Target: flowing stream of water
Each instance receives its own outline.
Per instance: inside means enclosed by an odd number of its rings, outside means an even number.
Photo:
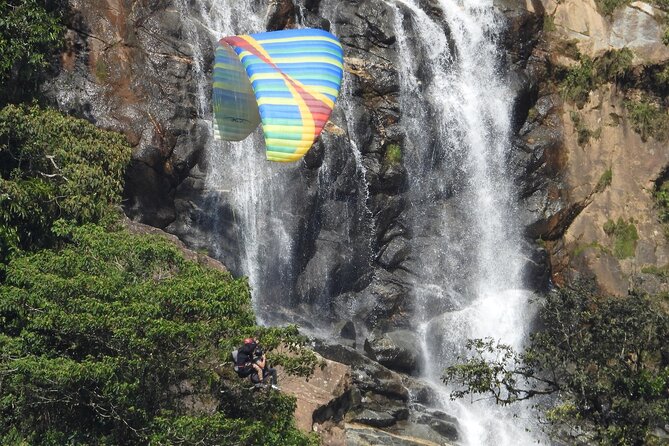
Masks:
[[[408,139],[406,162],[412,182],[412,202],[425,204],[414,207],[413,230],[418,240],[426,233],[421,254],[421,267],[415,283],[415,323],[423,337],[424,375],[438,389],[443,389],[439,382],[443,368],[454,363],[469,338],[493,337],[520,350],[527,338],[532,317],[531,293],[523,290],[522,275],[523,260],[521,228],[515,217],[513,188],[504,164],[510,145],[512,92],[505,83],[497,41],[503,29],[502,17],[489,0],[438,0],[444,22],[435,21],[413,0],[389,0],[395,7],[395,26],[400,54],[401,100],[403,122]],[[536,443],[539,437],[527,408],[502,410],[490,402],[450,401],[447,391],[441,390],[439,395],[444,408],[459,419],[467,445],[523,445]],[[430,196],[450,196],[445,206],[429,206]],[[452,310],[435,317],[432,312],[436,300]],[[429,139],[424,132],[425,122],[431,122],[438,133]],[[428,68],[419,81],[416,74],[419,61]],[[420,30],[420,38],[416,39],[416,30]]]
[[[253,294],[258,290],[264,290],[266,295],[279,294],[286,277],[291,277],[291,262],[293,255],[293,242],[291,237],[290,218],[283,218],[295,214],[290,198],[279,185],[286,184],[295,171],[282,163],[269,163],[265,160],[264,141],[259,128],[247,138],[238,142],[216,141],[211,137],[205,149],[205,212],[213,214],[208,216],[208,224],[214,229],[206,243],[212,256],[222,259],[234,272],[248,276]],[[213,41],[226,36],[265,32],[264,6],[253,0],[202,0],[198,2],[184,2],[184,8],[190,8],[190,20],[202,20],[197,25],[210,33],[206,37]],[[200,84],[207,87],[198,89],[199,101],[210,108],[210,75],[199,71]],[[258,299],[253,299],[254,306],[261,322],[267,313],[263,303]],[[204,65],[204,55],[195,54],[196,68],[202,70],[197,64]],[[202,111],[203,116],[211,116],[211,109]],[[235,248],[236,253],[226,252],[232,244]],[[220,243],[224,237],[232,243]],[[200,43],[199,48],[207,48],[206,44]],[[269,269],[262,265],[273,265]]]

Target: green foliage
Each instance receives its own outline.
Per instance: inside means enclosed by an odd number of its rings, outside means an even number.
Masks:
[[[104,83],[108,80],[110,68],[107,62],[103,58],[98,58],[96,63],[95,71],[97,79]]]
[[[116,133],[101,130],[86,121],[65,116],[55,111],[31,107],[9,105],[0,110],[0,262],[4,262],[10,249],[32,249],[50,246],[53,240],[51,226],[56,219],[63,218],[81,223],[99,221],[109,213],[111,207],[120,204],[124,170],[130,158],[131,149],[122,136]]]
[[[641,273],[650,274],[663,278],[669,278],[669,264],[659,267],[654,265],[650,266],[646,266],[641,269]]]
[[[608,170],[607,168],[597,182],[597,186],[594,187],[597,192],[601,192],[605,189],[611,185],[611,181],[613,181],[613,171],[609,166]]]
[[[590,140],[591,136],[593,136],[592,132],[587,128],[581,116],[578,112],[572,111],[570,113],[570,117],[574,126],[578,136],[577,140],[578,144],[582,147],[588,144]]]
[[[389,144],[386,148],[385,156],[384,160],[387,165],[395,165],[400,163],[402,159],[402,153],[401,148],[399,144],[393,144]]]
[[[669,180],[660,181],[653,194],[656,204],[657,209],[658,207],[659,219],[664,227],[664,233],[665,237],[669,239]]]
[[[197,444],[189,440],[197,437],[200,445],[310,444],[311,440],[296,430],[292,420],[294,400],[277,392],[258,396],[251,405],[251,395],[228,400],[212,418],[187,410],[186,397],[204,404],[219,395],[220,382],[214,370],[221,362],[227,370],[229,352],[244,336],[260,335],[271,362],[274,346],[292,344],[296,350],[293,370],[306,374],[312,371],[316,356],[304,348],[305,340],[294,327],[264,329],[256,326],[246,279],[233,279],[229,273],[209,269],[195,262],[187,261],[171,243],[156,236],[133,236],[123,231],[110,232],[96,225],[76,226],[60,221],[53,227],[57,235],[70,241],[59,250],[47,250],[11,259],[6,271],[6,281],[0,288],[0,444],[25,442],[32,445],[82,444],[91,445]],[[237,377],[228,391],[233,392]]]
[[[455,398],[471,394],[491,394],[499,404],[506,404],[544,394],[554,393],[558,398],[543,401],[545,418],[550,427],[549,433],[566,444],[613,445],[637,445],[650,444],[655,427],[664,425],[669,416],[669,363],[661,353],[669,336],[669,317],[653,299],[644,295],[633,294],[624,298],[597,295],[591,284],[578,284],[573,287],[560,289],[546,296],[539,314],[542,330],[532,336],[529,347],[523,353],[516,353],[509,347],[491,340],[472,340],[468,345],[471,354],[460,363],[447,369],[444,379],[462,386],[451,394]]]
[[[554,17],[548,14],[545,14],[543,20],[543,31],[547,33],[552,32],[556,30],[556,26],[554,21]]]
[[[597,75],[601,80],[610,81],[615,81],[623,77],[628,74],[632,66],[632,62],[634,57],[633,51],[626,47],[619,50],[609,50],[596,60],[596,69]]]
[[[606,82],[617,82],[627,76],[631,69],[634,56],[633,52],[627,48],[623,48],[619,50],[610,50],[594,60],[586,56],[580,55],[578,63],[567,69],[561,84],[562,95],[568,100],[574,102],[580,109],[587,102],[589,93],[601,85]]]
[[[612,219],[608,219],[603,226],[604,231],[608,236],[612,236],[614,233],[616,229],[616,224]]]
[[[653,194],[656,202],[656,206],[658,207],[660,220],[663,223],[669,223],[669,180],[665,180],[659,184]]]
[[[645,142],[651,136],[660,141],[666,141],[669,136],[669,115],[666,109],[655,104],[648,99],[642,99],[638,101],[626,101],[625,105],[634,130],[641,135],[641,139]]]
[[[587,101],[590,93],[596,86],[596,76],[594,63],[592,59],[586,56],[581,56],[579,63],[568,69],[561,85],[562,94],[566,99],[576,103],[580,109]]]
[[[319,446],[318,437],[305,435],[294,429],[277,429],[277,422],[285,423],[291,419],[282,416],[286,413],[293,413],[285,408],[276,409],[268,404],[269,408],[263,413],[272,416],[270,422],[258,420],[251,422],[238,418],[228,418],[220,412],[210,416],[185,416],[175,419],[164,417],[157,418],[154,424],[156,433],[150,438],[150,444],[155,446],[228,445],[307,446]],[[284,396],[280,402],[290,401],[292,399]],[[259,401],[249,395],[245,395],[251,401]]]
[[[626,222],[621,217],[615,222],[610,219],[604,224],[603,229],[606,234],[614,238],[613,254],[616,258],[621,259],[632,257],[635,255],[636,243],[639,239],[637,230],[632,219]]]
[[[597,257],[601,255],[598,253],[606,253],[610,254],[610,250],[603,246],[599,242],[594,241],[587,244],[580,244],[573,250],[572,255],[576,257],[584,253],[588,249],[594,249],[598,252]]]
[[[576,60],[580,59],[581,55],[580,51],[578,48],[578,39],[563,40],[561,39],[555,43],[555,52],[559,54],[563,55],[569,58]]]
[[[663,66],[652,76],[655,84],[662,91],[669,91],[669,63]]]
[[[618,8],[629,4],[632,0],[596,0],[596,4],[601,12],[606,15],[610,15]]]
[[[0,84],[4,85],[10,79],[20,80],[23,85],[48,65],[49,55],[56,51],[61,44],[64,30],[57,15],[52,12],[54,2],[42,0],[0,0]],[[5,97],[12,93],[7,91],[1,91],[0,96]]]

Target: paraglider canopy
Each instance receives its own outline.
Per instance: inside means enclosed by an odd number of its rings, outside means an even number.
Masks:
[[[248,136],[261,122],[265,138],[267,159],[274,161],[297,161],[304,156],[321,132],[329,117],[339,94],[343,71],[343,49],[335,36],[323,30],[311,29],[298,29],[222,38],[217,49],[213,77],[213,98],[215,139],[238,141]]]

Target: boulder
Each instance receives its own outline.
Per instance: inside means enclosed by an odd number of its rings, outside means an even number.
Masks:
[[[297,427],[306,432],[312,432],[314,422],[321,423],[331,420],[338,422],[342,420],[343,414],[347,409],[346,396],[351,386],[351,374],[350,367],[334,361],[323,359],[325,366],[316,368],[314,373],[308,380],[299,377],[287,376],[279,370],[279,385],[283,392],[295,396],[297,405],[295,413]]]
[[[399,330],[377,335],[372,335],[365,340],[364,347],[366,353],[374,360],[387,367],[392,370],[405,373],[416,374],[420,368],[420,348],[421,342],[418,338],[415,332],[404,330]]]

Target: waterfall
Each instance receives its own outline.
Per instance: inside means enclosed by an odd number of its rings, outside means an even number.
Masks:
[[[234,274],[248,276],[253,296],[253,305],[261,323],[269,316],[268,301],[281,294],[287,280],[292,274],[293,241],[291,237],[296,218],[295,203],[282,186],[296,180],[295,169],[282,163],[270,163],[265,160],[264,140],[259,128],[247,138],[238,142],[216,141],[210,137],[204,149],[203,161],[204,194],[199,220],[193,223],[193,231],[203,228],[199,243],[205,246],[210,255],[221,260]],[[200,51],[225,36],[265,32],[265,5],[253,0],[204,0],[193,2],[183,0],[184,17],[189,24],[187,32],[197,44],[194,58],[198,79],[198,103],[203,105],[201,115],[208,119],[210,131],[213,136],[210,104],[211,84],[210,73],[203,72],[204,56]],[[266,299],[256,299],[258,289]],[[198,28],[203,30],[204,37],[197,33]]]
[[[488,402],[452,402],[439,379],[444,367],[454,363],[468,338],[491,336],[521,350],[533,315],[530,292],[523,290],[522,273],[525,256],[512,185],[505,162],[510,150],[512,92],[505,83],[505,68],[499,58],[498,40],[504,28],[503,18],[489,0],[431,0],[431,6],[440,8],[444,17],[437,18],[425,11],[418,0],[383,0],[394,9],[400,80],[401,123],[406,134],[401,152],[411,185],[405,194],[409,204],[402,217],[410,228],[413,254],[406,267],[413,273],[414,324],[422,339],[423,357],[430,359],[423,367],[423,377],[432,383],[444,410],[458,417],[465,445],[523,445],[537,442],[537,432],[525,432],[534,416],[526,410],[503,410]],[[317,304],[332,305],[332,297],[352,291],[337,283],[329,256],[348,249],[364,269],[371,263],[373,229],[367,202],[371,196],[365,180],[367,173],[355,129],[355,101],[347,99],[350,74],[346,73],[337,108],[347,116],[333,116],[347,131],[348,139],[337,147],[351,152],[346,162],[354,166],[343,174],[345,166],[330,166],[327,152],[315,175],[302,165],[266,162],[260,129],[242,142],[207,142],[200,169],[204,192],[192,231],[202,226],[202,245],[236,274],[249,276],[256,313],[262,322],[271,323],[276,302],[288,307],[299,303],[294,295],[298,275],[296,239],[305,232],[307,193],[318,206],[330,198],[330,215],[337,213],[337,221],[319,232],[302,275]],[[191,39],[209,39],[208,45],[222,36],[264,31],[264,3],[253,0],[181,0]],[[198,92],[201,116],[210,120],[208,79],[203,55],[196,53],[194,68],[200,80]],[[334,199],[336,182],[347,175],[356,179],[355,199]],[[335,10],[345,3],[327,2],[333,8],[322,8],[336,33]],[[331,308],[318,313],[305,311],[303,317],[315,325]],[[368,234],[366,246],[356,242],[360,233]]]
[[[529,432],[525,432],[534,417],[526,409],[502,410],[490,402],[451,402],[439,381],[443,368],[456,362],[468,338],[493,337],[521,350],[529,334],[529,324],[534,314],[530,292],[523,290],[522,273],[524,257],[520,223],[516,220],[513,187],[504,163],[510,149],[511,109],[514,93],[506,86],[497,41],[504,27],[502,18],[490,0],[441,0],[437,2],[444,16],[442,22],[428,15],[415,0],[387,0],[395,9],[395,26],[399,49],[402,121],[407,135],[404,152],[411,183],[410,191],[412,206],[410,213],[418,259],[414,286],[415,322],[423,339],[424,377],[433,383],[438,392],[444,409],[458,417],[466,445],[511,445],[536,443],[539,437],[537,425]],[[425,133],[425,122],[432,123],[433,135]],[[422,67],[420,81],[415,73]]]
[[[322,325],[316,319],[331,320],[331,297],[341,292],[337,277],[338,263],[325,252],[310,246],[316,252],[310,260],[302,254],[304,244],[332,244],[334,238],[348,235],[349,243],[343,245],[357,261],[357,265],[371,263],[371,245],[363,246],[351,239],[371,232],[370,216],[365,204],[369,195],[365,179],[365,167],[353,136],[338,147],[351,152],[344,157],[346,165],[332,165],[329,151],[325,152],[322,163],[315,173],[303,163],[279,163],[266,161],[262,132],[259,127],[249,138],[239,142],[214,141],[210,136],[194,175],[203,178],[203,194],[186,212],[193,216],[185,224],[196,245],[207,250],[210,255],[220,260],[236,275],[249,277],[255,311],[261,323],[270,324],[296,320],[303,326]],[[224,36],[265,32],[268,3],[254,0],[180,0],[179,5],[185,19],[185,35],[195,43],[194,70],[198,78],[197,93],[201,116],[208,120],[211,134],[210,79],[202,49],[207,48]],[[336,219],[327,218],[327,228],[318,228],[317,240],[306,239],[305,235],[311,228],[313,216],[304,214],[326,212],[318,207],[329,200],[336,205]],[[342,176],[352,178],[364,198],[347,200],[331,198],[342,193],[336,189]],[[330,119],[345,128],[349,125],[340,113]],[[319,311],[297,309],[303,298]],[[295,288],[309,289],[309,297],[299,296]],[[347,110],[347,101],[339,99],[338,108]],[[347,83],[345,78],[342,88],[342,96],[346,96]],[[309,271],[300,276],[301,268]],[[320,139],[327,141],[325,133]]]

